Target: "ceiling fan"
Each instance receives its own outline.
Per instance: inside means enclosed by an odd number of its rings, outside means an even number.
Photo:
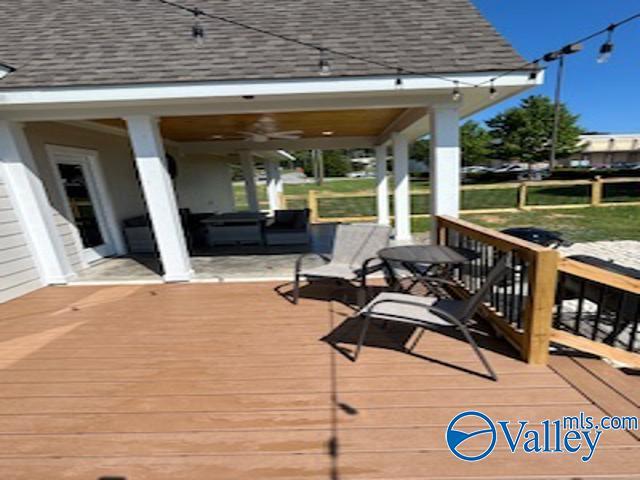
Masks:
[[[268,115],[264,115],[253,124],[251,131],[239,131],[238,134],[242,135],[246,140],[258,143],[263,143],[273,139],[278,139],[293,140],[298,139],[302,136],[303,132],[302,130],[294,130],[278,131],[275,119]]]

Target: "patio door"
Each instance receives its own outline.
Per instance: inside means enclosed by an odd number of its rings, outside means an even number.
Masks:
[[[83,262],[88,263],[116,254],[116,250],[112,235],[110,235],[105,209],[107,200],[99,188],[97,166],[97,156],[95,152],[63,147],[49,146],[48,150],[52,161],[68,219],[76,230],[77,241],[82,252]]]

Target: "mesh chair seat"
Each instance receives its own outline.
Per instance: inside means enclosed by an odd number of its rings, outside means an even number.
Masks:
[[[336,278],[351,280],[356,279],[360,275],[361,269],[359,268],[354,268],[348,265],[333,263],[330,263],[313,268],[305,269],[300,272],[300,275],[307,277]]]
[[[430,311],[427,307],[434,307],[460,320],[468,304],[468,300],[451,300],[445,299],[441,300],[431,296],[423,297],[403,293],[385,292],[378,295],[361,310],[360,314],[381,320],[414,323],[418,322],[444,326],[451,326],[452,322]]]

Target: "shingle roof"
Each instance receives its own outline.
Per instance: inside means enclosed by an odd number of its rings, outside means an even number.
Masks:
[[[18,69],[0,81],[0,88],[84,85],[97,85],[242,79],[275,79],[317,77],[318,51],[210,19],[201,20],[206,32],[205,46],[198,48],[191,37],[192,15],[152,0],[1,0],[0,5],[0,60]],[[489,71],[501,70],[521,64],[523,60],[467,0],[178,0],[184,4],[303,40],[426,73]],[[387,69],[353,60],[331,57],[333,76],[350,76],[394,74]]]

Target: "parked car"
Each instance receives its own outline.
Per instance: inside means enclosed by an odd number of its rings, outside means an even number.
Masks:
[[[513,164],[507,164],[509,165],[504,165],[500,167],[493,170],[492,173],[498,173],[496,174],[507,173],[517,173],[524,172],[528,171],[528,169],[519,165]]]
[[[461,169],[461,173],[464,174],[478,174],[487,172],[491,170],[489,167],[481,166],[476,166],[470,166],[462,167]]]

